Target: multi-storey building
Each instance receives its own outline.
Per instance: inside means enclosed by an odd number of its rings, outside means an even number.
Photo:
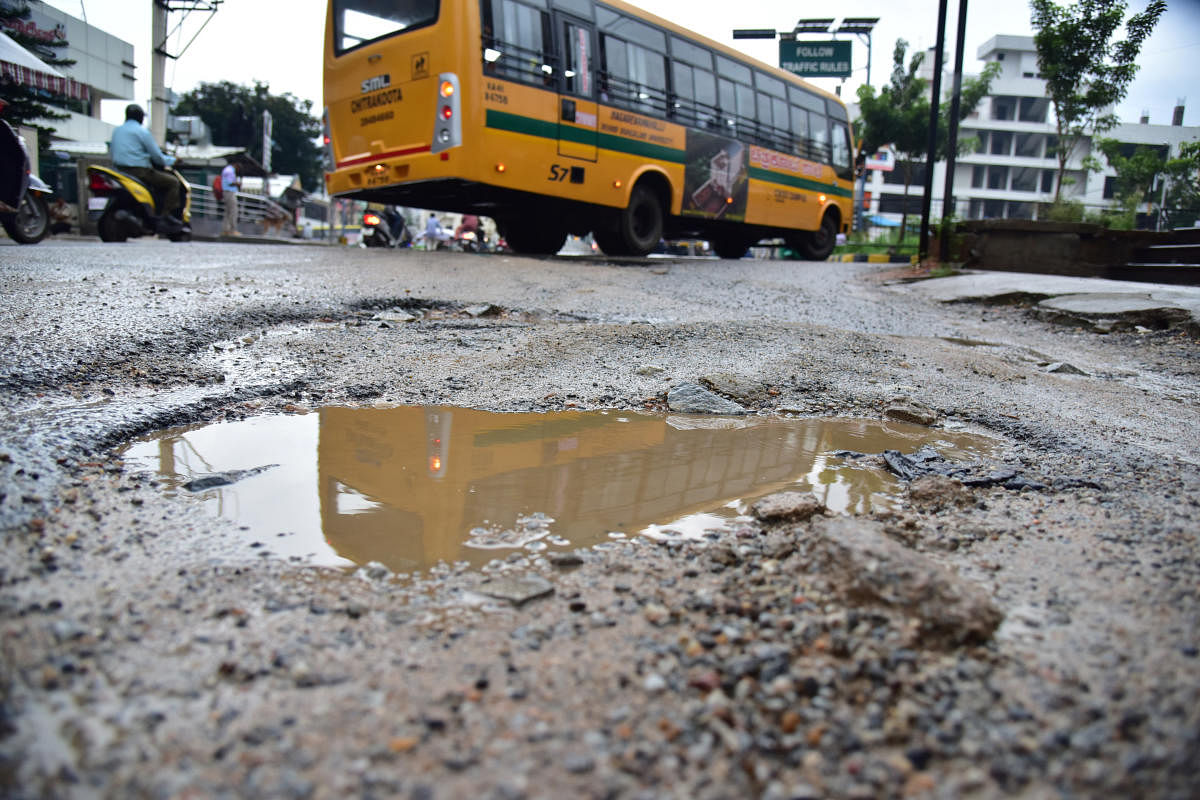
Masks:
[[[58,57],[74,60],[74,65],[55,69],[69,78],[70,92],[64,108],[56,109],[69,115],[68,119],[53,121],[54,140],[85,142],[106,142],[110,137],[113,126],[101,120],[101,101],[105,99],[126,99],[134,97],[134,46],[44,3],[29,2],[30,19],[16,23],[26,35],[51,42],[65,40],[68,46],[54,50]],[[16,0],[0,0],[0,5],[18,7]]]
[[[1000,63],[1001,71],[991,87],[991,93],[960,125],[960,141],[973,140],[972,151],[957,158],[954,173],[954,216],[966,219],[1001,218],[1037,219],[1041,205],[1054,201],[1057,172],[1057,138],[1052,106],[1039,73],[1033,37],[998,35],[988,40],[976,53],[980,61]],[[898,221],[901,213],[920,214],[925,169],[918,164],[907,197],[900,169],[890,172],[869,171],[865,189],[870,194],[869,213]],[[1077,145],[1068,162],[1062,194],[1064,199],[1082,202],[1086,210],[1095,211],[1112,205],[1114,170],[1106,167],[1101,173],[1089,172],[1083,163],[1094,147],[1088,138]],[[1181,102],[1172,125],[1151,124],[1144,117],[1141,124],[1122,124],[1103,135],[1122,142],[1162,147],[1171,155],[1178,155],[1180,143],[1200,138],[1200,128],[1182,126],[1183,110]],[[940,161],[934,165],[932,211],[934,218],[942,215],[946,164]],[[932,78],[933,53],[925,59],[926,78]],[[952,84],[947,75],[942,86]],[[1106,160],[1097,153],[1100,164]]]

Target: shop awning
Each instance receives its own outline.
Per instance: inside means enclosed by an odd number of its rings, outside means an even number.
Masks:
[[[87,85],[65,76],[49,65],[42,61],[6,34],[0,34],[0,74],[16,83],[85,101],[89,99],[89,89]]]

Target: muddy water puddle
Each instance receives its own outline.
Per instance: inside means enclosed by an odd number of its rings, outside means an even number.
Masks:
[[[477,566],[511,553],[598,546],[632,536],[700,538],[732,525],[755,499],[780,490],[810,492],[835,512],[860,513],[897,507],[902,484],[883,469],[834,454],[843,451],[878,453],[888,449],[910,452],[929,444],[950,460],[969,462],[989,457],[998,445],[986,437],[862,419],[801,420],[766,417],[741,418],[655,415],[618,411],[543,413],[500,413],[460,408],[408,406],[364,409],[329,407],[305,414],[258,417],[243,421],[169,430],[131,444],[123,453],[129,470],[153,472],[167,491],[237,524],[254,546],[284,557],[298,556],[320,565],[352,566],[377,561],[400,573],[421,570],[440,562],[465,561]]]

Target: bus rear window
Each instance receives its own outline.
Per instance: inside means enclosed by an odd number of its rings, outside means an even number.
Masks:
[[[338,55],[368,43],[411,29],[431,24],[437,20],[440,0],[334,0],[334,11],[336,26],[335,39]]]

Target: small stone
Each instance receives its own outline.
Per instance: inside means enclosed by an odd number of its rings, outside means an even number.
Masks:
[[[664,368],[660,366],[652,364],[645,364],[637,367],[635,373],[640,376],[648,377],[660,375],[665,372]]]
[[[1066,362],[1056,362],[1046,366],[1046,373],[1065,374],[1087,376],[1087,373],[1071,364]]]
[[[567,771],[573,774],[581,774],[591,772],[595,767],[595,761],[593,757],[587,754],[569,754],[564,761],[564,766]]]
[[[927,475],[915,479],[909,486],[909,498],[919,507],[933,510],[955,506],[963,506],[971,502],[971,493],[957,480],[942,475]]]
[[[884,418],[909,423],[928,426],[933,424],[936,419],[936,414],[930,407],[909,397],[897,397],[890,401],[883,411]]]
[[[531,600],[554,593],[554,586],[547,579],[535,574],[524,574],[522,575],[504,575],[497,577],[493,577],[477,585],[475,590],[483,594],[510,602],[515,606],[520,606]]]
[[[648,674],[643,682],[643,689],[648,692],[652,693],[656,693],[664,691],[668,685],[666,680],[662,675],[655,673]]]
[[[824,505],[812,495],[799,492],[781,492],[762,498],[750,506],[750,513],[763,522],[796,522],[808,520],[814,516],[824,514],[826,510]]]

